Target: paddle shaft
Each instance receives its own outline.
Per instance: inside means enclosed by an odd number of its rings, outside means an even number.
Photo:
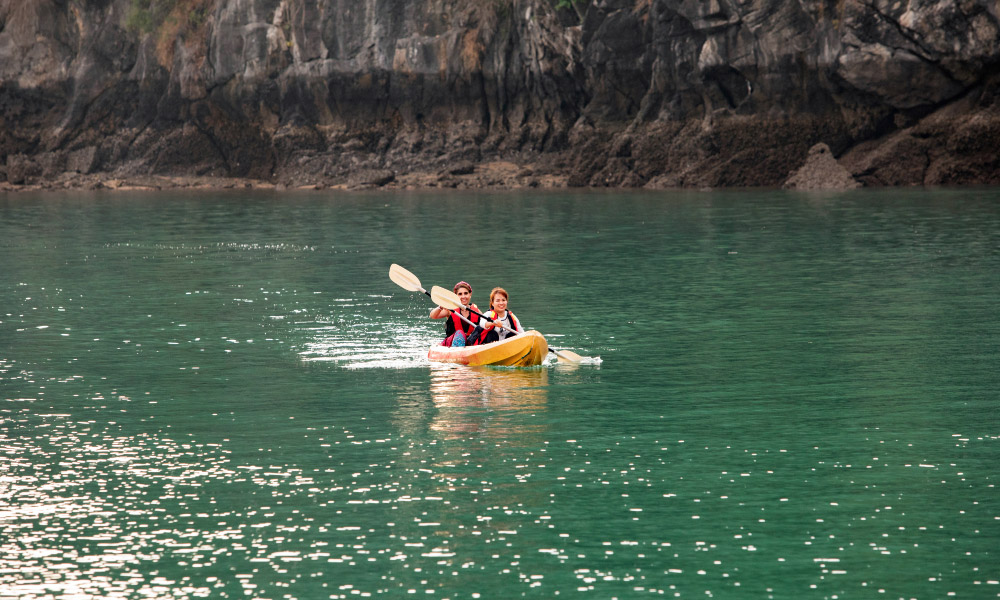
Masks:
[[[485,315],[474,310],[468,307],[469,312],[492,323],[495,319],[491,320]],[[502,323],[499,323],[498,326],[509,331],[515,335],[522,333]]]
[[[457,310],[453,309],[447,309],[452,313],[457,315],[463,321],[473,327],[476,327],[476,324],[461,314],[461,312]],[[421,289],[428,297],[433,299],[430,292],[422,288]],[[467,308],[469,312],[477,315],[482,316],[471,308]]]
[[[556,355],[560,359],[568,362],[577,363],[584,359],[579,355],[566,350],[560,351],[549,347],[548,351]],[[483,314],[467,307],[470,313],[474,314],[487,321],[492,321]],[[520,332],[501,323],[499,323],[500,327],[509,331],[514,335],[518,335]]]

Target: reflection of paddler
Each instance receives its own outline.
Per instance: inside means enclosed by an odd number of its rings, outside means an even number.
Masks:
[[[432,365],[430,387],[432,398],[438,411],[429,427],[433,430],[445,432],[457,437],[469,434],[491,430],[506,433],[524,431],[528,427],[513,425],[506,419],[496,419],[495,410],[499,408],[518,412],[535,411],[543,409],[547,398],[548,371],[544,369],[530,370],[505,370],[486,368],[442,366]]]

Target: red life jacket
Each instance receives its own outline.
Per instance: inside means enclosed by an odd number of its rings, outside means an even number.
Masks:
[[[480,335],[474,344],[466,344],[469,345],[475,345],[482,344],[488,334],[494,327],[491,322],[496,319],[496,312],[492,309],[483,314],[486,318],[485,322],[490,324],[484,327]],[[519,323],[512,311],[508,310],[507,314],[510,320],[511,328],[516,331],[519,327]]]
[[[465,336],[472,332],[475,327],[474,325],[470,325],[461,319],[458,314],[458,311],[451,311],[449,316],[450,320],[446,327],[446,336],[450,336],[456,331],[462,331]],[[475,304],[471,304],[468,306],[475,311],[480,312],[478,308]],[[475,315],[471,314],[469,320],[475,322]]]

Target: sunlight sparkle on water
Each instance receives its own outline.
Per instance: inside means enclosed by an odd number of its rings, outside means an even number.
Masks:
[[[995,598],[1000,596],[997,395],[1000,204],[996,190],[863,190],[820,196],[779,191],[656,193],[352,194],[339,190],[297,192],[0,194],[0,453],[0,595],[21,598],[339,598],[650,598]],[[429,285],[468,279],[480,308],[494,284],[508,288],[517,316],[546,335],[551,346],[595,357],[588,365],[554,361],[533,369],[472,368],[426,361],[427,349],[443,337],[443,322],[429,320],[430,300],[390,282],[385,268],[402,260]],[[446,256],[444,241],[461,245],[461,255]]]

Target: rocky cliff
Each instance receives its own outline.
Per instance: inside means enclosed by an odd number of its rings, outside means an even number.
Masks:
[[[492,186],[551,185],[655,187],[779,186],[806,162],[810,148],[820,143],[855,180],[866,185],[1000,184],[1000,10],[994,0],[598,0],[558,9],[552,0],[0,0],[0,179],[10,185],[89,185],[110,179],[157,175],[238,178],[295,186]]]

